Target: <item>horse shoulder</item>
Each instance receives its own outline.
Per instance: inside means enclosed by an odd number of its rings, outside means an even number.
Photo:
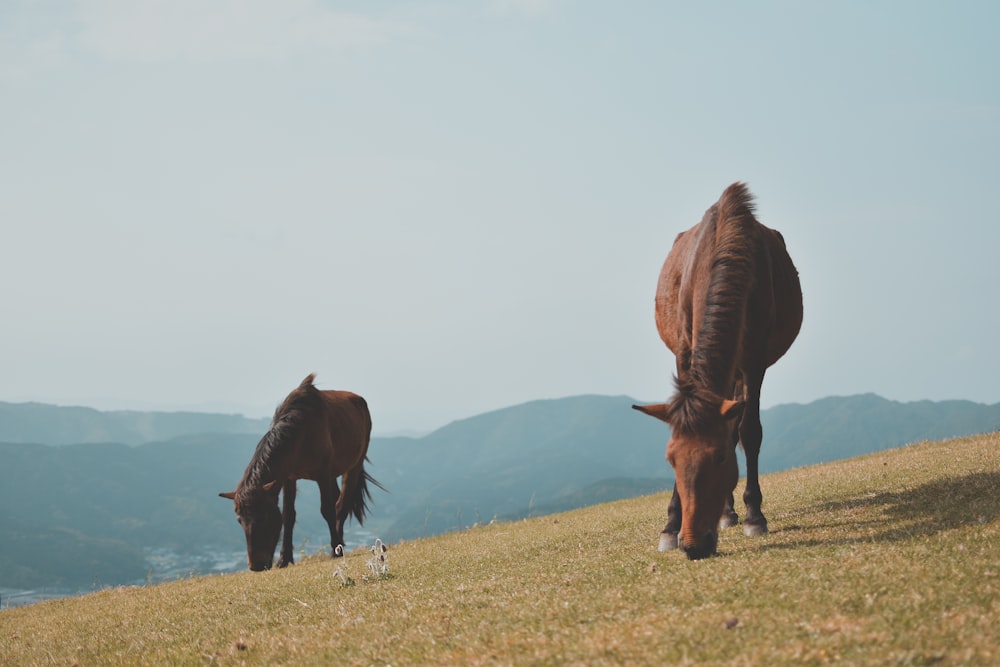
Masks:
[[[655,321],[660,337],[670,350],[677,354],[691,347],[693,312],[693,304],[691,275],[699,224],[678,234],[660,272],[655,299]]]

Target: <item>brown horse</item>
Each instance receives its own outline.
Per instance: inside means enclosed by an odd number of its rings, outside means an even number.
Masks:
[[[367,403],[361,396],[345,391],[322,391],[313,386],[314,374],[309,374],[276,410],[268,432],[261,439],[235,491],[218,494],[234,501],[235,511],[246,535],[249,569],[256,571],[271,569],[275,549],[283,526],[284,532],[278,568],[294,563],[292,534],[295,517],[296,479],[309,479],[317,482],[320,492],[322,515],[328,524],[334,556],[340,555],[336,547],[343,544],[343,523],[351,514],[362,525],[370,498],[368,482],[385,489],[364,470],[372,425]],[[283,493],[283,511],[278,510],[278,491]],[[337,477],[343,475],[343,489],[338,488]]]
[[[681,545],[690,560],[715,554],[719,528],[737,524],[733,495],[738,479],[736,444],[741,442],[747,459],[744,534],[753,535],[767,533],[767,522],[761,510],[762,497],[758,479],[758,459],[762,438],[760,418],[760,391],[765,371],[787,351],[799,333],[803,314],[800,281],[780,233],[759,223],[754,216],[753,198],[744,183],[733,183],[705,214],[701,222],[677,237],[660,273],[655,302],[655,319],[660,336],[676,358],[675,394],[668,403],[633,407],[668,423],[672,430],[666,455],[675,472],[675,484],[660,542],[661,552]]]

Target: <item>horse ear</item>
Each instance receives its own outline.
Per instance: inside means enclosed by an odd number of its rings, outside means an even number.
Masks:
[[[220,497],[232,500],[235,500],[235,491],[231,491],[233,492],[222,492],[218,494]]]
[[[632,405],[632,408],[651,416],[664,422],[669,423],[670,404],[666,403],[641,406],[643,405]]]
[[[745,401],[728,400],[724,400],[721,405],[720,410],[720,415],[725,419],[735,419],[741,416],[745,405]]]

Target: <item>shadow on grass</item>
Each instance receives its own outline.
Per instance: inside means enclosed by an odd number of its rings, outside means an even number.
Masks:
[[[932,535],[969,525],[990,523],[1000,517],[1000,506],[994,501],[1000,493],[1000,472],[973,473],[934,481],[912,489],[878,492],[817,504],[802,511],[799,516],[827,516],[840,517],[828,522],[775,525],[771,533],[777,536],[802,531],[803,539],[792,538],[780,543],[761,543],[760,550],[858,543],[862,541],[879,542],[893,542]],[[825,539],[805,537],[808,533],[831,529],[849,533],[842,536]]]

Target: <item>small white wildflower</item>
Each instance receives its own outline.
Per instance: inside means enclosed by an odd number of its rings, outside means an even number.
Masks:
[[[378,576],[387,574],[389,569],[387,562],[388,558],[387,553],[387,546],[383,543],[381,539],[376,538],[375,543],[368,550],[374,555],[366,563],[366,565],[373,576]]]

